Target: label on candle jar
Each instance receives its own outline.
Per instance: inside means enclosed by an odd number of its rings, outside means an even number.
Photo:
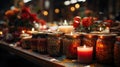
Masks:
[[[81,47],[77,47],[78,57],[78,62],[85,64],[91,63],[92,61],[92,59],[93,47],[87,47],[83,46],[85,47],[79,46]]]

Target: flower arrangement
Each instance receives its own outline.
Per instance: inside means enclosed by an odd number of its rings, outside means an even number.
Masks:
[[[30,8],[26,6],[22,8],[21,17],[22,20],[24,21],[29,20],[31,22],[35,21],[39,23],[41,23],[41,25],[45,25],[46,23],[46,21],[42,19],[39,19],[37,16],[37,14],[31,13]]]
[[[16,8],[15,8],[11,10],[7,10],[5,13],[5,14],[9,21],[9,24],[7,25],[12,26],[16,28],[22,27],[25,28],[29,28],[27,29],[31,28],[30,29],[33,27],[34,23],[33,24],[34,21],[41,24],[41,25],[45,25],[46,23],[46,21],[42,19],[39,19],[37,16],[37,14],[31,12],[30,8],[28,6],[24,6],[24,7],[20,9]]]
[[[98,20],[96,17],[84,17],[82,18],[78,16],[77,16],[73,18],[73,25],[76,30],[82,32],[89,32],[96,29],[100,24],[95,22]]]

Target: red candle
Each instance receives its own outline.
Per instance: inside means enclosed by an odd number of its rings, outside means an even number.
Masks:
[[[87,64],[92,62],[92,57],[93,51],[93,47],[87,47],[84,45],[85,46],[81,46],[77,47],[78,57],[78,62],[82,63]]]

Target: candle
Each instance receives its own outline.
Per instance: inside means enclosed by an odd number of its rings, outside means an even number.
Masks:
[[[74,29],[74,27],[72,26],[59,26],[58,29],[59,31],[65,33],[69,33],[73,31]]]
[[[27,33],[31,34],[35,33],[39,33],[36,31],[35,32],[35,28],[32,28],[31,31],[27,31]]]
[[[58,29],[60,32],[67,33],[71,33],[74,29],[74,27],[69,25],[68,24],[66,20],[65,20],[62,26],[59,26]]]
[[[59,32],[55,32],[53,33],[48,33],[47,42],[47,51],[50,56],[56,57],[61,56],[62,52],[61,50],[62,48],[61,49],[62,43],[61,39],[62,40],[63,33]]]
[[[64,21],[63,25],[66,26],[68,25],[67,20],[64,20]]]
[[[22,30],[22,35],[21,33],[20,38],[27,37],[31,36],[30,35],[26,33],[25,34],[25,30]]]
[[[33,27],[32,29],[33,33],[35,30]]]
[[[99,29],[100,33],[103,29],[101,26]]]
[[[26,32],[23,30],[22,33],[23,34]]]
[[[4,34],[2,33],[4,32],[0,31],[0,35]]]
[[[96,49],[96,43],[98,35],[99,34],[90,33],[88,34],[84,34],[83,41],[82,40],[83,44],[85,44],[87,46],[93,47],[93,59],[95,59]]]
[[[106,33],[110,33],[110,31],[109,27],[106,27],[105,31]]]
[[[114,57],[113,59],[113,52],[114,54],[113,50],[114,52],[113,48],[114,50],[114,44],[116,39],[114,38],[118,35],[114,34],[101,34],[97,36],[99,37],[98,38],[96,42],[96,59],[98,63],[107,64],[112,64],[113,62]]]
[[[93,62],[92,61],[92,57],[93,51],[93,47],[87,47],[84,45],[85,46],[81,46],[77,47],[78,57],[78,62],[83,63],[85,64]]]
[[[63,54],[67,55],[66,56],[66,58],[71,59],[77,59],[77,47],[81,45],[81,40],[80,37],[82,36],[77,33],[72,33],[72,32],[69,34],[65,34],[65,38],[63,40],[62,38],[63,46]]]

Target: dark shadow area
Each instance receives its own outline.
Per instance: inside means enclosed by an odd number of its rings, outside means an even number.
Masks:
[[[18,56],[16,56],[16,55],[4,50],[5,49],[0,49],[0,67],[42,67],[40,66],[39,66],[33,63],[22,58]]]

